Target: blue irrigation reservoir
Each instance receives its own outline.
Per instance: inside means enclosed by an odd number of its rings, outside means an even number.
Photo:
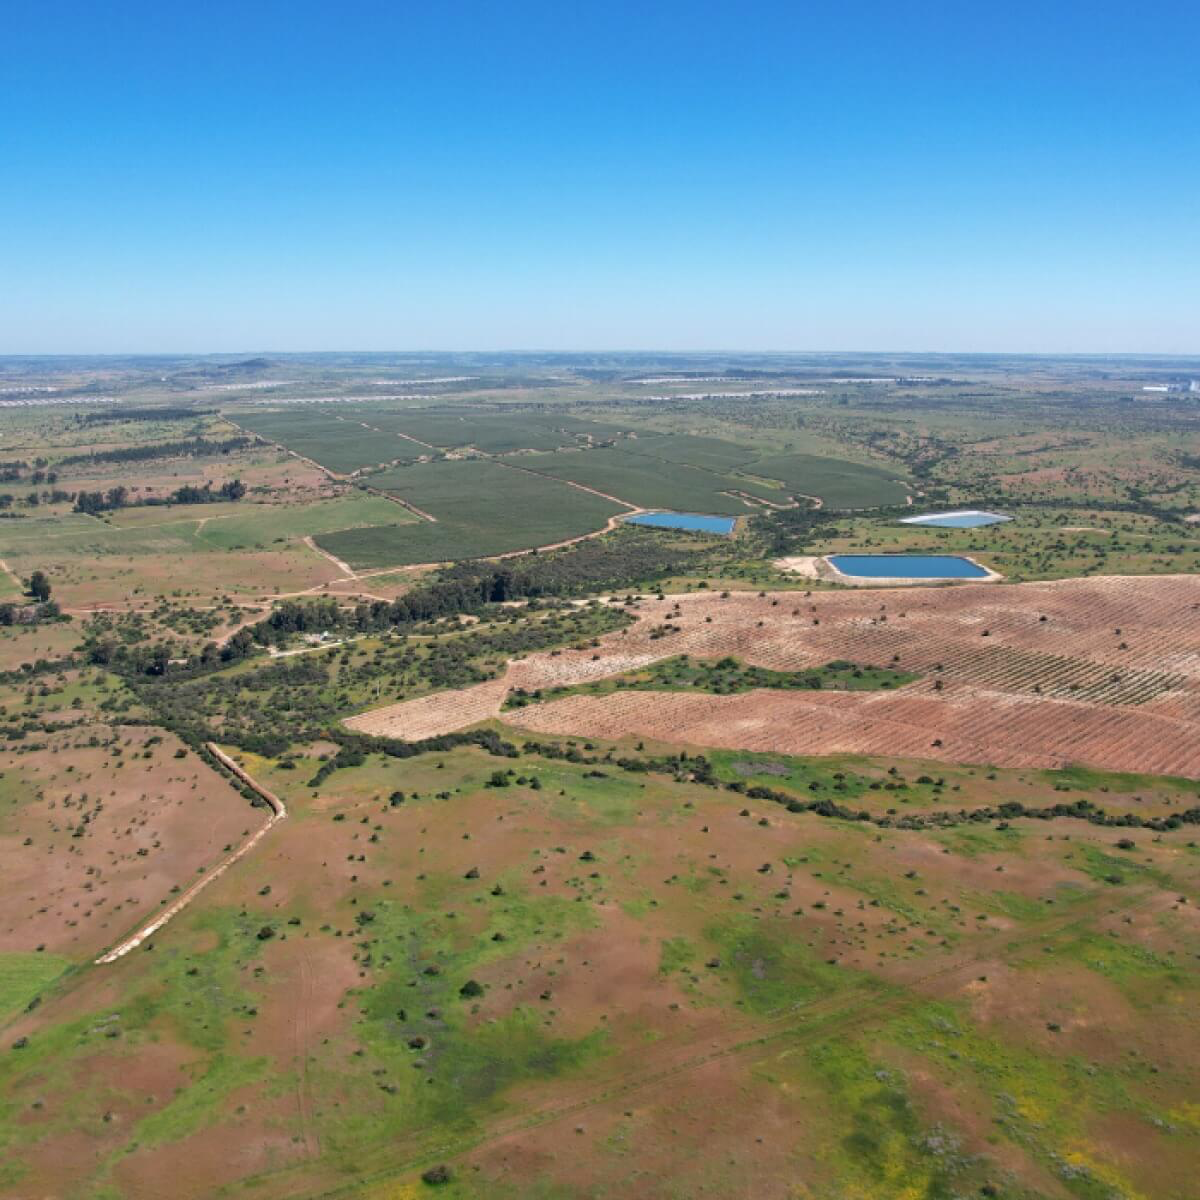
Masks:
[[[628,523],[661,528],[677,529],[725,535],[732,533],[736,523],[736,517],[666,512],[649,512],[625,518]]]
[[[861,578],[946,579],[980,579],[988,577],[988,571],[964,557],[945,555],[906,555],[898,554],[858,555],[840,554],[830,556],[828,561],[844,575]]]

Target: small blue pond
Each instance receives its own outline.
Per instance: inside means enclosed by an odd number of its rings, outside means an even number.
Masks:
[[[839,571],[848,576],[867,578],[955,579],[968,579],[987,578],[988,572],[966,558],[946,555],[885,555],[833,555],[828,559]]]
[[[648,512],[627,518],[628,523],[663,528],[678,529],[728,535],[734,528],[736,521],[734,517],[665,512]]]
[[[962,510],[940,514],[928,514],[902,518],[901,523],[911,525],[947,528],[974,528],[987,526],[1011,520],[1010,516],[979,510]]]

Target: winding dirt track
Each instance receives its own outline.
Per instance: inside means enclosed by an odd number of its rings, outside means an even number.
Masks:
[[[267,804],[272,815],[265,824],[217,866],[202,877],[155,917],[93,962],[98,965],[115,962],[145,942],[192,902],[207,886],[256,846],[274,825],[286,818],[286,808],[280,799],[255,781],[214,743],[208,742],[207,748],[221,764],[240,781],[255,791]]]

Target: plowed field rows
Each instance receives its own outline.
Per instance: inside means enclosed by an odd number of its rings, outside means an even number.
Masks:
[[[847,753],[925,758],[950,762],[975,762],[1007,767],[1057,767],[1082,763],[1112,769],[1200,777],[1200,746],[1195,725],[1130,709],[1101,708],[1065,701],[1026,699],[964,689],[939,696],[849,693],[810,694],[755,692],[726,696],[629,692],[602,697],[581,695],[523,709],[509,717],[514,725],[537,732],[608,738],[637,734],[675,743],[797,754]]]
[[[924,678],[897,691],[870,693],[787,693],[763,691],[727,696],[637,692],[568,697],[523,709],[507,718],[529,730],[600,737],[634,734],[694,744],[800,753],[896,754],[1013,766],[1074,764],[1200,776],[1200,577],[1104,578],[996,587],[906,588],[803,596],[799,593],[713,595],[702,593],[640,603],[637,624],[602,639],[599,649],[538,654],[511,664],[503,680],[400,704],[349,720],[351,728],[409,738],[460,728],[497,714],[508,688],[542,689],[617,674],[681,652],[704,658],[731,655],[771,669],[798,669],[839,658],[921,672]]]

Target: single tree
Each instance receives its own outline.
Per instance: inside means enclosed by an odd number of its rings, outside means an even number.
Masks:
[[[40,570],[35,570],[32,574],[29,584],[29,593],[40,602],[45,603],[51,597],[51,584],[46,574]]]

